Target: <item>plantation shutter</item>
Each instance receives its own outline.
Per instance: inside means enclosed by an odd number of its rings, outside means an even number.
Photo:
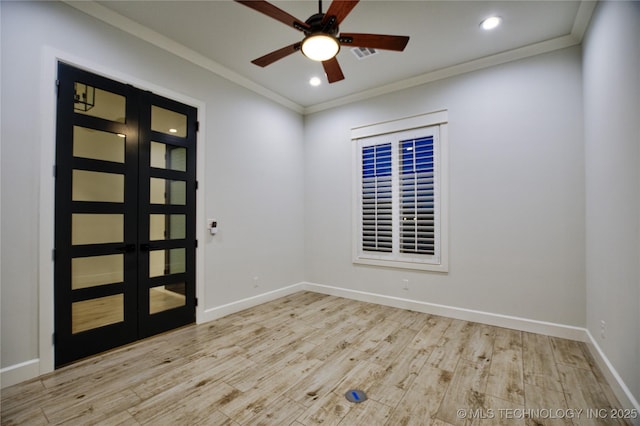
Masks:
[[[435,255],[435,192],[434,159],[434,136],[420,138],[400,141],[399,189],[400,207],[400,252],[431,255]]]
[[[393,209],[392,174],[392,143],[362,147],[362,218],[362,247],[363,251],[384,252],[391,252],[393,239]]]

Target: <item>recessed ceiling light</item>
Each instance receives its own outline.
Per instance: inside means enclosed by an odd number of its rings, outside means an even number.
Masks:
[[[170,128],[169,131],[171,133],[177,133],[177,129],[173,128]]]
[[[321,83],[321,79],[318,77],[313,77],[309,80],[309,84],[312,86],[319,86]]]
[[[495,28],[500,24],[502,19],[500,17],[496,16],[492,16],[482,21],[480,25],[484,30],[490,30]]]

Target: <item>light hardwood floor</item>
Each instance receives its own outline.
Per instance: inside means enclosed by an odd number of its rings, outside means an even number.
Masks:
[[[560,425],[617,424],[610,418],[596,418],[619,405],[583,343],[307,292],[301,292],[201,325],[194,325],[148,339],[71,365],[39,378],[2,390],[1,425],[73,424],[130,425],[142,424],[163,425],[369,425]],[[349,403],[343,395],[352,388],[365,391],[369,399],[359,404]]]

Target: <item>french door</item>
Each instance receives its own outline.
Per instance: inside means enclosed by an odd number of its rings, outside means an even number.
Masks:
[[[196,153],[197,109],[79,69],[60,63],[58,67],[58,84],[55,205],[55,361],[56,367],[90,355],[193,322],[195,318],[195,247]]]

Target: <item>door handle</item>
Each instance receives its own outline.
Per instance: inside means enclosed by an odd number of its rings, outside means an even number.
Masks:
[[[116,247],[116,250],[125,253],[130,253],[135,251],[136,245],[134,244],[127,244],[122,246]]]

